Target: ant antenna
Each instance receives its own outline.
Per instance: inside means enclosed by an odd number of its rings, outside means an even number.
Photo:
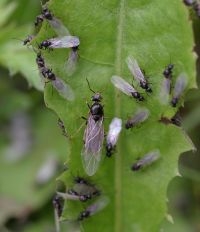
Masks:
[[[170,53],[169,55],[169,62],[170,60],[169,64],[165,67],[169,67],[167,66],[169,65],[173,65],[172,61],[172,57]]]
[[[23,42],[25,41],[23,39],[15,38],[10,38],[13,39]]]
[[[90,84],[87,78],[86,79],[87,83],[89,88],[91,92],[95,93],[95,91],[91,89]]]

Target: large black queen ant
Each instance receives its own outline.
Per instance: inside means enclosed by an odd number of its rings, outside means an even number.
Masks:
[[[103,107],[101,103],[102,98],[101,94],[94,91],[91,88],[88,80],[86,79],[89,88],[94,94],[92,97],[93,104],[91,106],[88,104],[89,109],[90,109],[88,118],[87,119],[87,125],[85,129],[84,136],[84,145],[81,154],[84,168],[86,172],[89,176],[91,176],[95,174],[99,166],[101,158],[102,149],[104,137],[104,128],[103,124],[104,116],[104,112]]]

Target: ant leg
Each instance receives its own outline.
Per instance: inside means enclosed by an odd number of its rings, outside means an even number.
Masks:
[[[91,109],[91,106],[87,103],[88,108]]]
[[[95,91],[91,89],[90,84],[87,78],[86,79],[87,83],[89,88],[91,92],[95,93]]]

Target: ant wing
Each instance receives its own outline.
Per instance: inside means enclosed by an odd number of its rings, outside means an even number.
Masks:
[[[171,79],[169,78],[163,78],[161,85],[160,98],[160,102],[163,104],[167,104],[169,100],[169,96],[171,88]]]
[[[58,36],[62,37],[65,36],[70,36],[69,30],[68,30],[66,26],[64,26],[64,25],[60,20],[55,17],[54,16],[52,20],[48,20],[49,23]]]
[[[51,81],[52,84],[54,88],[58,91],[59,95],[63,97],[65,99],[71,101],[73,101],[75,97],[74,94],[74,92],[68,84],[67,84],[61,79],[57,77],[56,78],[56,79]]]
[[[113,85],[124,93],[129,96],[133,96],[132,95],[133,92],[137,92],[130,84],[120,77],[118,76],[112,76],[111,79],[111,83],[112,81]]]
[[[137,60],[130,56],[128,56],[126,60],[126,62],[130,71],[136,80],[137,81],[140,83],[141,82],[146,82],[146,81],[142,72],[137,62]]]
[[[60,198],[61,197],[66,200],[71,200],[78,201],[79,200],[79,196],[77,195],[75,195],[70,193],[64,192],[66,193],[61,192],[57,192],[57,194]]]
[[[45,72],[43,71],[47,69],[44,67],[40,67],[38,66],[39,73],[41,84],[44,88],[46,81],[46,80],[45,76],[41,73]]]
[[[122,128],[122,120],[119,118],[114,118],[110,124],[109,127],[109,129],[107,137],[107,144],[112,144],[112,146],[115,146],[117,142],[118,138]]]
[[[174,91],[174,96],[172,97],[179,98],[182,93],[184,90],[187,84],[187,77],[185,73],[181,73],[178,77],[175,84]]]
[[[96,201],[91,205],[89,207],[88,206],[86,210],[90,212],[90,216],[91,216],[97,213],[105,208],[109,202],[109,199],[107,197],[103,196],[101,198]]]
[[[130,119],[130,124],[131,122],[132,126],[134,126],[140,123],[145,121],[149,116],[150,113],[149,110],[144,108],[145,109],[139,109],[134,116]]]
[[[156,161],[156,160],[160,158],[160,151],[158,150],[154,150],[156,151],[152,151],[150,152],[140,159],[133,165],[138,166],[144,167],[151,164]]]
[[[101,158],[101,152],[103,143],[104,135],[103,120],[103,116],[100,120],[96,121],[93,118],[92,114],[90,113],[87,123],[87,126],[85,130],[84,139],[84,147],[81,154],[82,155],[83,165],[86,172],[89,176],[91,176],[95,174],[98,168]]]
[[[68,76],[70,76],[75,72],[77,64],[78,58],[78,50],[75,50],[75,52],[72,48],[70,52],[69,51],[69,56],[66,63],[66,71]]]
[[[58,37],[47,40],[48,41],[52,44],[48,47],[51,48],[71,48],[79,46],[80,42],[78,37],[74,36],[66,36],[62,37]]]

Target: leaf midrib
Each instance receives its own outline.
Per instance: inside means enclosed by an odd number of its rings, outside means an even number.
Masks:
[[[115,171],[114,169],[115,178],[115,219],[114,217],[115,222],[115,226],[114,231],[117,232],[121,232],[122,225],[121,224],[121,188],[122,190],[121,183],[121,160],[120,151],[119,153],[120,149],[118,146],[118,154],[116,154],[115,159]],[[115,71],[117,75],[121,75],[122,69],[122,65],[121,61],[122,57],[122,45],[123,33],[124,13],[124,8],[125,0],[120,0],[119,9],[119,18],[117,30],[116,54],[115,61]],[[118,97],[117,96],[117,90],[115,93],[115,115],[119,115],[120,113],[120,101]]]

